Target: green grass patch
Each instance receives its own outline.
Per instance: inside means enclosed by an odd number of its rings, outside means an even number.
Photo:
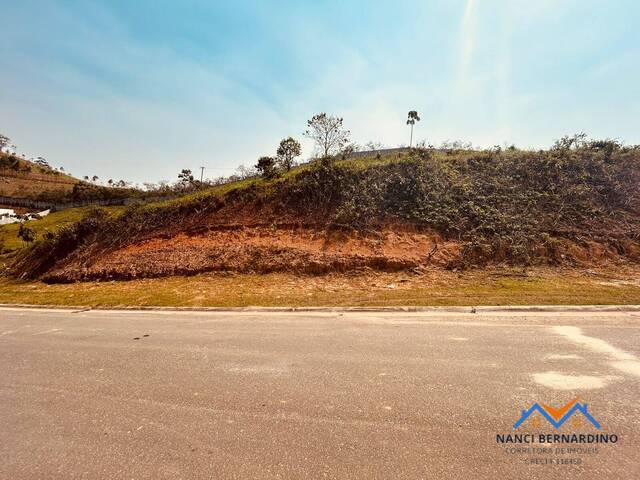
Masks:
[[[46,232],[54,232],[62,227],[73,223],[83,218],[93,207],[80,207],[78,208],[72,208],[54,212],[40,219],[27,221],[25,225],[36,232],[37,239],[41,239]],[[28,245],[17,236],[19,228],[19,223],[0,226],[0,249],[5,253],[14,252]],[[101,207],[113,215],[121,214],[127,208],[122,206],[112,206],[108,207]]]

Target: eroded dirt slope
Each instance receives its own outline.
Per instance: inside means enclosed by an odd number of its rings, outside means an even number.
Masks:
[[[341,272],[368,267],[388,271],[412,269],[428,265],[445,266],[459,255],[460,245],[455,241],[445,241],[437,234],[386,229],[371,234],[319,231],[308,228],[239,227],[232,230],[227,229],[215,230],[198,235],[179,234],[171,238],[155,238],[121,248],[98,258],[94,263],[79,268],[75,261],[49,272],[46,278],[54,281],[149,277],[179,274],[192,274],[208,271],[226,271],[267,273],[272,272],[325,273],[333,271]]]
[[[226,228],[195,235],[179,234],[169,238],[152,238],[117,249],[100,256],[94,261],[80,266],[75,259],[57,267],[45,276],[45,280],[56,282],[87,280],[127,279],[176,275],[188,275],[211,271],[252,272],[257,273],[288,272],[312,274],[355,271],[368,268],[381,271],[420,270],[433,267],[446,268],[456,264],[461,254],[461,242],[446,240],[436,233],[426,233],[396,226],[389,226],[380,231],[371,233],[315,230],[310,228],[238,227],[232,229]],[[623,261],[617,250],[596,242],[588,241],[583,243],[567,242],[553,253],[562,257],[562,262],[584,266]],[[640,260],[640,247],[630,244],[625,259]]]

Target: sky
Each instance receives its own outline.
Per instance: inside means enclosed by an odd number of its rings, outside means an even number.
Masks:
[[[392,147],[409,143],[408,110],[417,110],[421,117],[413,137],[436,145],[446,140],[464,140],[480,147],[515,144],[524,148],[544,148],[563,135],[584,131],[593,138],[617,138],[629,144],[640,144],[640,2],[633,0],[375,0],[254,1],[154,0],[66,1],[0,0],[0,132],[10,137],[27,157],[41,156],[79,177],[86,175],[140,182],[174,181],[180,169],[205,167],[205,178],[232,174],[238,165],[254,165],[259,156],[274,154],[280,140],[291,135],[303,142],[303,158],[313,155],[313,145],[302,137],[308,119],[321,111],[341,117],[358,145],[373,141]]]

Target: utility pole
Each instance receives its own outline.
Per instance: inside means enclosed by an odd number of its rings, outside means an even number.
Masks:
[[[199,167],[201,168],[201,176],[200,181],[202,184],[203,180],[203,175],[205,167],[203,166]]]

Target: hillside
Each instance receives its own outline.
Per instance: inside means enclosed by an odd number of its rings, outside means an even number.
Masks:
[[[59,196],[65,196],[71,193],[75,184],[79,184],[80,180],[51,168],[46,167],[7,153],[0,153],[0,196],[19,198],[41,198],[48,195]]]
[[[43,202],[50,205],[58,205],[67,206],[75,204],[76,206],[102,202],[106,204],[117,203],[126,198],[139,197],[144,197],[146,193],[134,188],[124,187],[103,186],[78,179],[72,176],[46,166],[23,159],[15,155],[6,153],[0,153],[0,197],[7,197],[13,199],[24,199]],[[8,207],[13,208],[14,204],[8,203]]]
[[[623,148],[610,142],[593,142],[580,148],[557,148],[546,151],[454,151],[420,150],[379,158],[317,161],[271,180],[247,181],[208,190],[176,200],[132,208],[116,219],[97,211],[75,225],[61,229],[53,238],[41,241],[17,261],[13,271],[20,276],[59,282],[165,276],[213,271],[322,273],[360,270],[417,271],[432,268],[454,269],[487,264],[588,266],[605,263],[640,262],[640,148]]]
[[[24,226],[34,231],[37,238],[42,238],[49,233],[53,233],[63,227],[71,225],[76,222],[83,219],[94,207],[80,207],[66,209],[54,212],[39,219],[28,220],[23,222]],[[12,254],[26,247],[26,243],[18,237],[20,222],[0,226],[0,255],[4,254]],[[111,206],[109,207],[102,207],[104,211],[115,215],[120,213],[127,207],[121,206]]]

